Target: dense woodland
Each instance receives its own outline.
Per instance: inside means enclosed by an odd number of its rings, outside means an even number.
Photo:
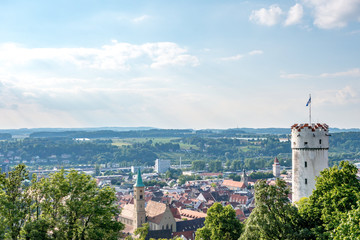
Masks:
[[[124,138],[100,138],[79,141],[73,138],[63,136],[69,132],[52,133],[57,137],[30,137],[22,139],[8,139],[0,141],[0,161],[9,160],[12,165],[23,163],[31,167],[46,166],[72,166],[82,164],[88,164],[92,165],[99,164],[115,163],[122,167],[137,165],[153,166],[156,158],[170,159],[173,164],[178,164],[181,156],[183,164],[190,164],[195,161],[204,161],[209,170],[214,172],[224,169],[239,170],[244,169],[251,170],[268,168],[272,165],[274,157],[277,156],[282,166],[291,166],[291,149],[290,142],[280,142],[279,138],[290,137],[286,135],[270,135],[248,134],[238,130],[230,130],[221,132],[199,131],[194,134],[189,130],[148,130],[146,131],[128,131],[127,135],[144,135],[148,137]],[[329,155],[330,165],[341,160],[353,160],[360,159],[360,132],[347,132],[345,133],[334,133],[330,138],[330,146]],[[101,130],[97,136],[105,133]],[[36,133],[43,136],[48,134],[42,133]],[[199,170],[204,168],[200,166]],[[113,131],[105,131],[113,133]]]

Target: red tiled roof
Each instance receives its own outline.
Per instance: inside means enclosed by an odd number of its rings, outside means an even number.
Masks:
[[[173,237],[177,236],[179,237],[183,236],[188,240],[193,240],[196,238],[194,237],[195,235],[194,233],[196,232],[193,230],[191,231],[175,232],[173,233]]]
[[[244,204],[246,204],[247,200],[248,202],[248,198],[247,196],[243,196],[238,194],[233,194],[230,196],[230,200],[228,201],[233,202]]]
[[[200,212],[195,211],[186,209],[181,209],[180,212],[181,217],[184,217],[194,219],[199,218],[203,218],[207,216],[207,214]]]
[[[246,186],[244,182],[235,181],[231,180],[224,180],[222,184],[222,185],[227,187],[242,188],[246,188]]]

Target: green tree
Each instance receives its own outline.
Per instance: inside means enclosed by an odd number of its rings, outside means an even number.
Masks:
[[[360,182],[356,179],[357,168],[353,165],[346,161],[342,161],[339,166],[333,166],[332,168],[328,168],[322,171],[316,181],[316,188],[313,192],[308,201],[299,205],[299,211],[303,218],[306,219],[308,226],[316,235],[320,239],[325,239],[329,238],[331,232],[338,227],[344,214],[356,207],[357,207],[357,203],[360,199]]]
[[[14,170],[9,172],[7,177],[5,173],[0,175],[0,222],[2,225],[0,228],[0,235],[7,239],[19,239],[21,231],[26,222],[26,218],[29,212],[31,201],[28,189],[29,188],[22,183],[28,179],[28,172],[25,167],[22,163],[21,165],[16,166]]]
[[[210,160],[209,165],[208,167],[210,172],[218,172],[222,171],[222,162],[219,160],[214,160],[216,161],[211,161]]]
[[[196,160],[192,162],[192,170],[196,171],[205,170],[206,164],[206,162],[201,160]]]
[[[237,170],[241,170],[243,168],[243,164],[241,160],[234,160],[231,164],[231,169],[235,171]]]
[[[215,203],[208,209],[204,227],[197,230],[196,235],[196,240],[209,240],[207,239],[216,240],[220,240],[224,239],[231,240],[237,240],[241,234],[242,230],[242,225],[240,221],[236,217],[236,213],[230,205],[223,207],[220,202]]]
[[[331,238],[335,240],[345,240],[360,239],[360,202],[358,202],[356,208],[344,214],[341,220],[339,225],[331,235]]]
[[[100,176],[101,175],[100,166],[101,165],[97,164],[96,163],[94,176]]]
[[[303,229],[301,219],[295,206],[292,206],[288,198],[290,191],[285,182],[277,178],[275,186],[267,185],[265,180],[259,180],[255,186],[255,209],[254,209],[245,223],[244,233],[241,235],[240,240],[275,239],[306,239],[311,236],[307,229]]]
[[[31,190],[39,193],[42,200],[39,204],[41,211],[39,218],[31,226],[30,224],[26,230],[30,237],[40,220],[48,224],[47,232],[51,232],[51,238],[58,239],[117,239],[123,226],[123,225],[115,219],[118,215],[119,211],[116,205],[116,196],[114,190],[108,187],[100,189],[96,186],[95,180],[88,175],[80,173],[74,170],[66,171],[62,170],[53,174],[48,178],[42,178]],[[28,238],[31,239],[37,239],[39,238]]]
[[[149,227],[149,223],[145,223],[141,226],[143,227],[139,227],[134,231],[134,235],[139,235],[138,240],[145,240],[146,236],[148,235]]]
[[[228,158],[225,164],[227,170],[230,170],[231,164],[231,162]]]

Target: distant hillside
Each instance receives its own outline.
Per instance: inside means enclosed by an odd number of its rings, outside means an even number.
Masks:
[[[221,129],[202,129],[198,130],[188,129],[160,129],[149,127],[100,127],[98,128],[39,128],[7,129],[0,129],[0,139],[8,139],[12,137],[18,138],[31,137],[58,137],[81,138],[128,138],[151,137],[183,137],[193,135],[211,137],[232,137],[246,134],[251,135],[287,135],[291,133],[290,128],[243,128]],[[330,133],[353,132],[360,132],[359,128],[346,129],[334,128],[330,128]]]

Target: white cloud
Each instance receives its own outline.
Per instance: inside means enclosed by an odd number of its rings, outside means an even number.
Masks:
[[[360,70],[359,68],[355,68],[344,72],[326,73],[319,74],[321,75],[319,76],[325,78],[342,77],[360,77]]]
[[[303,6],[298,3],[291,7],[288,13],[287,19],[285,21],[284,25],[287,26],[296,24],[300,23],[303,16]]]
[[[219,60],[226,61],[236,61],[241,59],[245,56],[243,55],[239,54],[237,55],[228,57],[224,57]]]
[[[317,95],[316,100],[317,104],[325,104],[342,105],[347,104],[356,103],[360,102],[360,99],[357,92],[353,87],[349,86],[345,86],[344,88],[335,90],[327,90],[321,91],[316,94]]]
[[[292,74],[282,73],[280,76],[281,78],[290,79],[308,78],[312,76],[306,74],[296,73]]]
[[[277,5],[271,5],[268,9],[262,8],[258,10],[253,10],[249,18],[252,21],[258,24],[270,26],[272,26],[276,24],[280,21],[280,18],[283,13],[283,12],[279,6]]]
[[[220,58],[221,61],[237,61],[245,57],[246,56],[248,55],[245,54],[238,54],[233,56]],[[254,55],[259,55],[263,54],[263,51],[261,50],[254,50],[247,53],[247,54],[251,56]]]
[[[105,45],[100,48],[27,48],[13,43],[9,43],[0,45],[0,62],[3,66],[8,67],[23,65],[38,61],[45,61],[49,63],[66,64],[72,64],[81,68],[87,68],[103,70],[129,70],[131,67],[130,61],[136,60],[142,62],[153,68],[157,68],[167,66],[197,66],[199,62],[198,58],[187,53],[187,49],[180,47],[175,43],[169,42],[148,43],[140,45],[136,45],[127,43],[119,43],[113,40],[111,45]],[[151,63],[147,63],[149,58]]]
[[[259,55],[263,54],[263,51],[261,50],[252,50],[254,51],[250,51],[249,54],[250,55]]]
[[[317,27],[325,29],[338,28],[344,27],[351,21],[360,21],[360,0],[303,0],[306,5],[313,9],[314,13],[314,23]]]
[[[142,15],[142,16],[134,18],[132,21],[136,23],[138,23],[142,22],[150,17],[147,15]]]
[[[294,79],[317,78],[328,78],[347,77],[360,77],[360,68],[356,68],[346,71],[342,72],[326,73],[322,73],[318,75],[310,75],[306,74],[298,73],[291,74],[283,73],[279,76],[282,78]]]

